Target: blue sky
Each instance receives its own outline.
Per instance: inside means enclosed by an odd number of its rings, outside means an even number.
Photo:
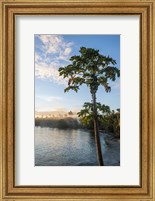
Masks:
[[[104,55],[109,56],[116,60],[117,64],[116,66],[120,69],[120,35],[41,35],[37,34],[39,35],[35,35],[35,86],[35,111],[78,111],[81,109],[84,102],[91,102],[91,98],[89,90],[85,85],[81,86],[79,92],[69,91],[68,93],[64,93],[64,89],[66,88],[68,81],[59,76],[58,68],[69,64],[69,58],[74,55],[78,55],[80,47],[84,47],[98,49],[100,53]],[[120,107],[120,80],[119,78],[114,82],[109,81],[111,88],[111,93],[106,93],[101,85],[97,93],[97,101],[110,106],[114,110]]]

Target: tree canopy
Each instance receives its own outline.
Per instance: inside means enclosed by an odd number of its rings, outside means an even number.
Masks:
[[[73,90],[77,92],[79,89],[80,85],[85,84],[90,88],[90,92],[95,94],[98,89],[98,85],[102,85],[107,93],[111,91],[111,87],[109,85],[108,81],[109,79],[115,82],[116,76],[120,77],[120,71],[116,66],[115,68],[116,62],[116,61],[110,57],[108,56],[101,55],[98,50],[93,49],[91,48],[81,47],[79,51],[81,55],[76,55],[71,57],[70,59],[71,63],[68,65],[64,67],[60,67],[59,70],[59,74],[65,78],[68,78],[68,86],[65,90],[65,92],[70,91],[68,90]]]

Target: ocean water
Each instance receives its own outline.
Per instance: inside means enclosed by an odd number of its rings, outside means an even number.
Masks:
[[[35,166],[98,166],[98,162],[96,154],[95,138],[93,132],[85,130],[77,129],[76,130],[72,129],[60,129],[44,127],[35,127]],[[120,166],[120,141],[114,138],[110,135],[101,132],[100,135],[104,164],[107,166]]]

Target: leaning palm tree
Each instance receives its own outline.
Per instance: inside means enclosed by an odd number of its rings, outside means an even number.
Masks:
[[[86,84],[90,91],[92,98],[94,122],[94,131],[96,143],[97,153],[99,164],[99,165],[103,166],[104,165],[103,160],[101,147],[100,140],[99,131],[98,118],[96,102],[96,94],[98,90],[98,86],[102,85],[107,93],[111,91],[111,87],[109,85],[108,80],[110,80],[115,81],[116,77],[121,75],[120,74],[120,70],[116,67],[115,68],[116,62],[112,57],[101,55],[98,50],[93,49],[91,48],[81,47],[79,51],[81,55],[76,55],[71,57],[70,60],[70,64],[64,67],[59,67],[59,72],[60,76],[63,76],[63,78],[68,78],[68,85],[64,91],[66,92],[70,90],[78,91],[81,85]]]

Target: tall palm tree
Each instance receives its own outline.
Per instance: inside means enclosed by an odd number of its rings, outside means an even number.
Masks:
[[[78,91],[80,86],[84,84],[86,84],[90,91],[92,98],[93,109],[94,121],[94,131],[96,143],[97,153],[99,164],[99,165],[103,166],[104,165],[102,155],[100,140],[99,131],[98,119],[96,99],[96,94],[98,90],[98,86],[102,85],[107,93],[111,91],[111,87],[109,85],[108,81],[109,79],[113,81],[115,81],[116,77],[121,75],[120,74],[120,70],[116,67],[115,68],[116,62],[112,57],[101,55],[98,50],[96,50],[91,48],[81,47],[79,51],[81,55],[76,55],[71,57],[70,60],[70,64],[64,67],[60,67],[59,70],[59,74],[65,78],[68,78],[68,86],[64,91],[66,92],[70,90]]]

